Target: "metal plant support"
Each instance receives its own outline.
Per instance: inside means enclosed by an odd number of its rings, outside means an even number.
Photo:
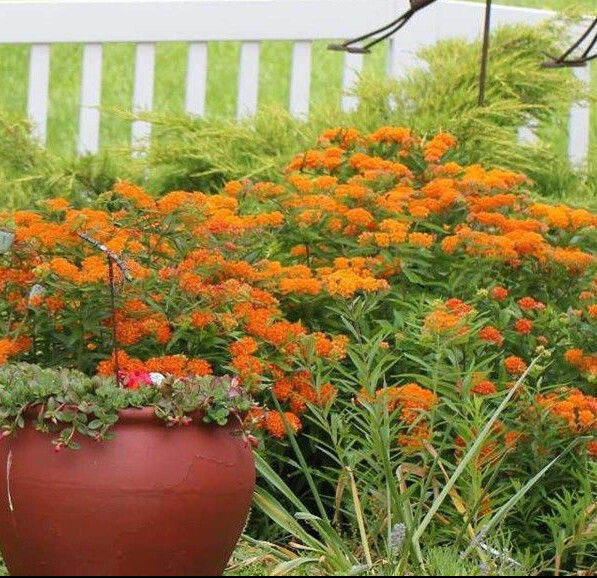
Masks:
[[[114,273],[115,264],[121,271],[123,281],[132,281],[132,277],[125,263],[120,256],[109,250],[105,245],[83,232],[79,232],[78,236],[83,240],[105,255],[108,263],[108,275],[110,295],[111,318],[112,330],[112,352],[114,364],[114,374],[117,385],[121,387],[121,377],[120,373],[118,349],[116,329],[116,281]]]
[[[330,44],[327,49],[354,53],[369,54],[371,48],[399,31],[412,17],[415,13],[431,4],[437,0],[410,0],[410,9],[405,12],[393,21],[386,25],[373,31],[340,44]],[[365,44],[360,46],[357,44],[365,42]]]
[[[339,44],[329,44],[328,49],[332,50],[363,54],[370,53],[372,47],[378,44],[396,33],[407,24],[410,19],[419,11],[434,3],[437,0],[410,0],[410,8],[390,23],[382,27],[356,38],[348,40]],[[478,105],[483,107],[485,100],[485,94],[488,62],[490,31],[492,0],[486,0],[483,40],[479,79]]]
[[[542,63],[543,67],[555,68],[570,67],[579,67],[584,66],[589,62],[597,57],[597,52],[590,54],[597,43],[597,16],[577,41],[572,44],[560,57],[549,56],[549,59]],[[580,47],[584,41],[591,37],[591,32],[594,36],[590,39],[586,48],[578,57],[571,57],[572,53]]]

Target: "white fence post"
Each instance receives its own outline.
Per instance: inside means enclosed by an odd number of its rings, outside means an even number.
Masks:
[[[133,112],[136,113],[152,110],[154,85],[155,55],[155,45],[152,43],[139,43],[136,48],[135,71],[133,103]],[[151,125],[148,121],[135,120],[132,125],[132,144],[134,148],[139,148],[147,145],[151,134]]]
[[[309,113],[310,93],[311,71],[311,41],[299,41],[294,43],[292,57],[292,63],[290,85],[289,109],[292,115],[298,118],[307,118]]]
[[[204,41],[189,44],[188,51],[186,87],[185,109],[187,113],[202,117],[205,113],[205,101],[206,97],[208,56],[207,45]]]
[[[238,82],[237,109],[237,118],[241,119],[254,116],[257,111],[258,99],[259,77],[259,59],[260,49],[259,42],[250,41],[252,42],[243,42],[241,46]]]
[[[41,44],[35,44],[31,46],[29,70],[28,95],[28,116],[32,124],[33,135],[40,143],[45,144],[47,135],[48,102],[49,98],[50,45],[46,43]]]
[[[102,45],[98,43],[84,45],[80,104],[78,154],[97,153],[99,149],[100,112],[99,107],[101,103],[102,49]]]
[[[587,100],[573,104],[570,111],[568,142],[568,156],[571,163],[576,169],[582,169],[587,163],[590,146],[590,104]],[[585,68],[573,68],[575,77],[582,82],[588,87],[591,81],[591,69],[588,64]]]

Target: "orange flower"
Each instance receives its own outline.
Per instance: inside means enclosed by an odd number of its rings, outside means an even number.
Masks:
[[[467,304],[461,300],[456,298],[451,298],[445,301],[445,306],[451,311],[456,314],[463,316],[467,315],[473,311],[473,307]]]
[[[319,405],[326,406],[332,403],[337,396],[338,390],[330,383],[325,383],[318,389],[317,394],[318,401]]]
[[[115,184],[113,189],[115,193],[124,198],[131,200],[135,205],[137,207],[141,209],[151,209],[155,208],[155,199],[147,194],[142,188],[126,181],[122,181]]]
[[[62,211],[66,210],[69,206],[69,202],[65,199],[61,198],[55,198],[53,199],[49,199],[45,201],[46,206],[53,211]]]
[[[263,365],[257,358],[251,355],[238,355],[232,359],[231,366],[243,377],[254,375],[259,375],[263,370]]]
[[[243,184],[239,181],[231,181],[225,184],[224,189],[225,193],[234,197],[237,197],[243,189]]]
[[[567,351],[564,356],[565,360],[569,363],[573,365],[580,365],[584,356],[583,350],[578,348],[574,348]]]
[[[398,438],[398,443],[404,452],[408,454],[425,449],[425,444],[423,443],[431,437],[431,431],[428,425],[424,423],[418,423],[411,427],[410,426],[408,433],[399,435]]]
[[[519,333],[525,335],[530,334],[533,328],[533,322],[528,319],[518,319],[515,324],[515,330]]]
[[[527,296],[521,299],[517,302],[520,308],[524,310],[544,309],[544,304],[538,301],[531,297]]]
[[[378,398],[384,399],[388,404],[388,410],[393,411],[400,408],[400,417],[405,421],[412,424],[420,413],[431,410],[438,402],[438,398],[433,392],[422,387],[415,383],[409,383],[402,386],[396,387],[391,387],[378,390],[377,394]]]
[[[376,143],[392,143],[399,144],[402,146],[411,144],[414,140],[411,129],[403,127],[395,127],[385,126],[378,129],[367,137],[369,141]]]
[[[508,356],[504,361],[504,365],[507,372],[513,375],[520,375],[524,373],[527,369],[527,365],[520,357],[514,356]]]
[[[296,256],[294,257],[303,256],[307,256],[308,252],[308,250],[307,246],[303,244],[304,245],[297,245],[292,248],[290,252],[291,256]]]
[[[480,395],[489,395],[493,394],[497,392],[497,387],[491,381],[487,380],[481,380],[472,387],[471,392]]]
[[[338,360],[345,358],[348,342],[348,337],[342,335],[332,338],[328,338],[325,334],[318,332],[313,334],[316,340],[315,349],[318,356],[326,358],[332,358]]]
[[[502,301],[506,299],[508,297],[509,293],[507,289],[498,285],[491,290],[491,296],[498,301]]]
[[[583,393],[579,390],[575,388],[568,388],[564,387],[546,395],[541,395],[537,397],[538,404],[547,410],[550,414],[563,420],[566,424],[569,431],[575,434],[581,434],[597,428],[597,398]]]
[[[208,311],[200,311],[198,310],[191,313],[191,325],[197,329],[201,329],[211,323],[215,320],[215,315]]]
[[[408,241],[410,244],[426,248],[428,248],[432,246],[435,240],[435,236],[430,234],[413,232],[408,235]]]
[[[493,326],[489,325],[482,328],[479,334],[480,339],[500,345],[503,343],[504,338],[501,332]]]
[[[287,401],[290,397],[292,393],[293,389],[293,384],[291,380],[287,377],[283,377],[275,381],[272,387],[272,391],[273,393],[279,401],[283,402]]]
[[[80,278],[80,273],[78,268],[63,257],[54,257],[49,261],[50,270],[59,277],[69,281],[77,283]]]
[[[284,294],[292,293],[299,294],[316,295],[320,293],[322,289],[322,285],[321,281],[312,278],[302,279],[293,279],[287,278],[285,279],[281,279],[279,283],[279,289]]]
[[[167,355],[169,356],[155,357],[148,359],[145,365],[147,371],[161,373],[165,375],[170,375],[178,377],[182,377],[188,375],[187,370],[187,358],[183,355]]]
[[[439,133],[424,147],[424,154],[426,162],[434,163],[438,162],[446,153],[449,150],[456,147],[457,141],[455,137],[448,133]]]
[[[65,308],[65,301],[61,297],[55,296],[50,296],[45,298],[44,303],[48,310],[55,313]]]
[[[295,434],[299,432],[302,427],[300,419],[298,416],[290,412],[281,413],[276,411],[268,411],[265,415],[265,426],[269,433],[275,437],[280,439],[286,436],[286,430],[285,421],[288,426]]]
[[[213,372],[211,365],[205,360],[196,358],[194,359],[190,359],[187,364],[186,369],[187,374],[189,375],[201,377],[202,376],[211,375]]]
[[[360,208],[356,208],[348,211],[345,216],[350,223],[363,227],[366,227],[374,222],[374,219],[370,212],[364,209]]]
[[[246,336],[233,343],[229,344],[229,350],[231,355],[236,356],[246,355],[245,356],[254,354],[258,348],[258,344],[254,338]]]
[[[508,450],[514,449],[523,436],[522,432],[512,430],[505,433],[504,436],[504,444]]]

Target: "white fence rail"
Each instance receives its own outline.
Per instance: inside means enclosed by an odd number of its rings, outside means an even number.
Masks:
[[[152,110],[156,42],[169,41],[189,42],[186,82],[186,111],[199,116],[204,115],[208,68],[207,43],[211,41],[241,41],[237,104],[237,117],[241,118],[255,114],[258,104],[260,40],[293,40],[289,109],[296,116],[305,117],[309,112],[311,68],[311,45],[314,40],[345,39],[359,35],[387,22],[408,5],[407,0],[15,0],[0,1],[0,44],[31,44],[28,95],[28,113],[39,139],[45,143],[47,125],[50,58],[51,45],[58,43],[84,43],[80,97],[78,153],[96,152],[99,147],[101,94],[102,44],[125,41],[137,44],[132,110]],[[391,40],[388,55],[388,74],[397,77],[417,63],[416,51],[443,38],[458,36],[472,40],[480,35],[484,4],[450,0],[441,0],[414,17],[397,38]],[[570,112],[569,137],[569,158],[578,166],[587,158],[589,147],[589,107],[587,103],[574,104]],[[535,24],[554,15],[548,11],[496,5],[493,11],[492,26],[519,23]],[[349,89],[357,79],[363,64],[363,55],[346,54],[344,58],[343,89]],[[132,142],[138,145],[150,136],[150,123],[135,121],[132,127]],[[357,105],[355,97],[343,95],[342,108],[349,110]],[[590,82],[589,67],[574,71],[584,82]]]

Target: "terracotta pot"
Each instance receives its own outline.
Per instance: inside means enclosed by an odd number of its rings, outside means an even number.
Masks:
[[[79,435],[80,450],[54,451],[50,435],[40,433],[29,424],[14,438],[5,439],[0,445],[0,548],[11,575],[137,575],[221,575],[246,521],[255,481],[253,452],[239,435],[234,424],[223,427],[192,422],[191,426],[168,428],[148,409],[123,411],[114,429],[115,440],[97,442]]]

